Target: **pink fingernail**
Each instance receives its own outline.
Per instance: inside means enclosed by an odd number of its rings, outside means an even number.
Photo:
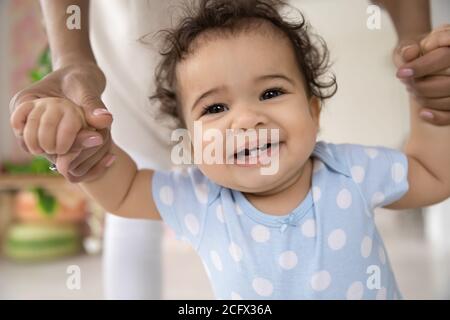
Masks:
[[[112,115],[108,110],[103,108],[98,108],[100,109],[96,109],[93,111],[93,115],[96,116],[103,115],[107,115],[112,116]]]
[[[433,113],[432,113],[428,111],[422,111],[420,114],[422,118],[430,119],[430,120],[434,118],[434,117]]]
[[[99,137],[90,137],[85,140],[84,140],[82,144],[83,146],[88,148],[98,146],[102,144],[103,142],[103,140]]]
[[[116,156],[113,155],[106,163],[105,165],[106,167],[110,167],[114,162],[116,160]]]
[[[414,70],[409,68],[401,68],[403,69],[399,69],[397,73],[397,77],[401,78],[405,78],[410,77],[414,75]]]

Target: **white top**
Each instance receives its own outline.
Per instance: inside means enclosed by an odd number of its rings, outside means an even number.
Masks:
[[[145,40],[154,45],[139,43],[139,39],[147,34],[154,34],[159,30],[170,25],[169,7],[176,1],[118,0],[96,0],[91,2],[90,15],[91,35],[91,43],[97,62],[107,77],[107,85],[103,96],[103,100],[109,110],[113,113],[114,119],[112,130],[114,141],[128,152],[137,161],[138,165],[160,169],[168,168],[170,132],[160,121],[155,121],[151,108],[158,108],[155,103],[151,104],[148,98],[154,91],[154,70],[159,59],[159,55],[155,46],[155,42],[149,35]]]

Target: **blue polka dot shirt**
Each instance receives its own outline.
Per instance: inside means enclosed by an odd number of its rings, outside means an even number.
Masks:
[[[408,191],[407,170],[407,158],[402,152],[382,147],[371,147],[349,144],[331,144],[318,141],[312,154],[313,164],[312,187],[304,200],[289,215],[279,216],[269,215],[255,208],[241,192],[217,185],[201,173],[196,167],[170,172],[156,172],[153,177],[152,186],[153,197],[162,218],[174,231],[178,239],[189,242],[200,256],[217,298],[224,299],[401,299],[384,245],[375,225],[373,211],[377,207],[385,206],[401,198]]]

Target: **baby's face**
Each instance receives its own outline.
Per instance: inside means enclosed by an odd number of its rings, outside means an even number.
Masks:
[[[270,32],[240,32],[231,36],[220,36],[204,41],[200,40],[191,55],[177,65],[177,74],[178,92],[182,106],[182,112],[188,129],[193,136],[195,121],[201,121],[203,132],[211,128],[219,129],[225,139],[227,129],[241,130],[279,129],[279,141],[278,150],[271,148],[278,153],[279,163],[278,170],[273,174],[265,175],[261,174],[261,167],[265,166],[259,162],[252,165],[242,165],[237,163],[227,164],[199,164],[199,169],[210,179],[223,186],[249,193],[262,194],[281,188],[292,180],[299,176],[314,147],[318,130],[319,104],[316,99],[308,99],[300,72],[293,51],[288,40]],[[224,160],[228,156],[225,150],[226,143],[224,141]],[[212,141],[205,141],[202,146],[208,145]]]

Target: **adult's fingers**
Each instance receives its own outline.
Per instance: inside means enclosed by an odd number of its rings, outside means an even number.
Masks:
[[[402,79],[413,78],[419,78],[425,76],[434,74],[439,72],[445,70],[450,67],[450,47],[440,47],[410,62],[406,63],[399,68],[397,72],[397,77]]]
[[[69,171],[73,176],[81,177],[83,176],[93,167],[101,160],[103,159],[105,155],[109,152],[110,148],[110,146],[108,145],[104,145],[93,154],[87,159],[74,168],[70,168]]]
[[[97,143],[100,143],[99,145],[84,149],[82,151],[78,157],[71,162],[69,170],[72,171],[74,175],[80,175],[78,172],[74,171],[79,166],[86,161],[91,162],[89,159],[97,153],[101,153],[103,156],[107,153],[110,148],[111,144],[110,134],[108,129],[102,129],[104,130],[95,131],[99,139]],[[74,145],[78,143],[78,144],[82,144],[86,139],[77,138],[78,142],[76,141]],[[92,162],[91,167],[96,164]],[[89,142],[92,140],[86,140]],[[100,142],[101,139],[101,143]]]
[[[450,124],[450,111],[440,111],[432,109],[426,108],[422,108],[419,112],[420,115],[423,120],[434,125],[441,126],[449,126]]]
[[[67,71],[67,73],[62,80],[61,85],[62,90],[67,98],[75,103],[84,110],[86,120],[88,125],[96,129],[102,129],[110,127],[112,122],[112,117],[101,100],[101,96],[106,84],[106,79],[104,74],[94,62],[94,64],[88,63],[90,64],[81,64]]]
[[[78,157],[71,162],[69,169],[71,171],[76,168],[82,163],[86,161],[90,158],[96,153],[100,151],[100,149],[102,149],[104,145],[100,145],[100,146],[88,148],[83,149],[80,153]]]
[[[104,156],[104,158],[100,161],[83,176],[79,177],[74,176],[69,173],[67,177],[66,177],[69,181],[73,183],[84,182],[89,182],[94,180],[98,178],[105,173],[109,166],[111,166],[115,159],[115,155],[109,153],[108,154]]]
[[[101,131],[97,131],[87,128],[88,129],[83,129],[79,131],[71,147],[70,148],[69,152],[74,152],[79,151],[82,153],[86,151],[103,144],[104,143],[103,136]]]
[[[450,109],[450,97],[438,98],[428,98],[416,96],[415,99],[417,100],[418,104],[431,110],[442,111],[449,111]]]
[[[62,155],[57,155],[55,161],[56,167],[59,173],[65,177],[67,180],[69,177],[69,171],[70,163],[80,154],[81,150],[70,152]]]
[[[413,82],[412,80],[408,86],[407,84],[408,91],[419,97],[430,98],[444,98],[450,96],[450,76],[432,76],[416,79],[415,78]],[[450,110],[450,104],[447,108]]]
[[[95,131],[91,131],[84,129],[78,135],[72,147],[67,154],[57,156],[53,162],[56,163],[58,171],[69,181],[73,183],[89,181],[93,180],[99,177],[106,169],[105,165],[109,164],[110,158],[108,155],[109,146],[105,146],[111,143],[111,139],[109,137],[109,130],[106,129],[101,132]],[[99,160],[95,163],[87,170],[84,175],[78,176],[72,173],[78,174],[72,167],[74,162],[79,161],[80,157],[85,156],[91,152],[91,156],[99,151],[97,146],[88,148],[84,145],[89,139],[94,137],[107,140],[108,143],[104,143],[101,148],[106,147],[100,151],[103,155],[103,159]],[[82,169],[86,170],[86,168]]]
[[[111,126],[113,118],[111,113],[107,109],[99,97],[90,95],[85,95],[81,100],[81,106],[83,109],[85,114],[85,118],[88,124],[92,127],[96,129],[103,129],[108,128]]]

